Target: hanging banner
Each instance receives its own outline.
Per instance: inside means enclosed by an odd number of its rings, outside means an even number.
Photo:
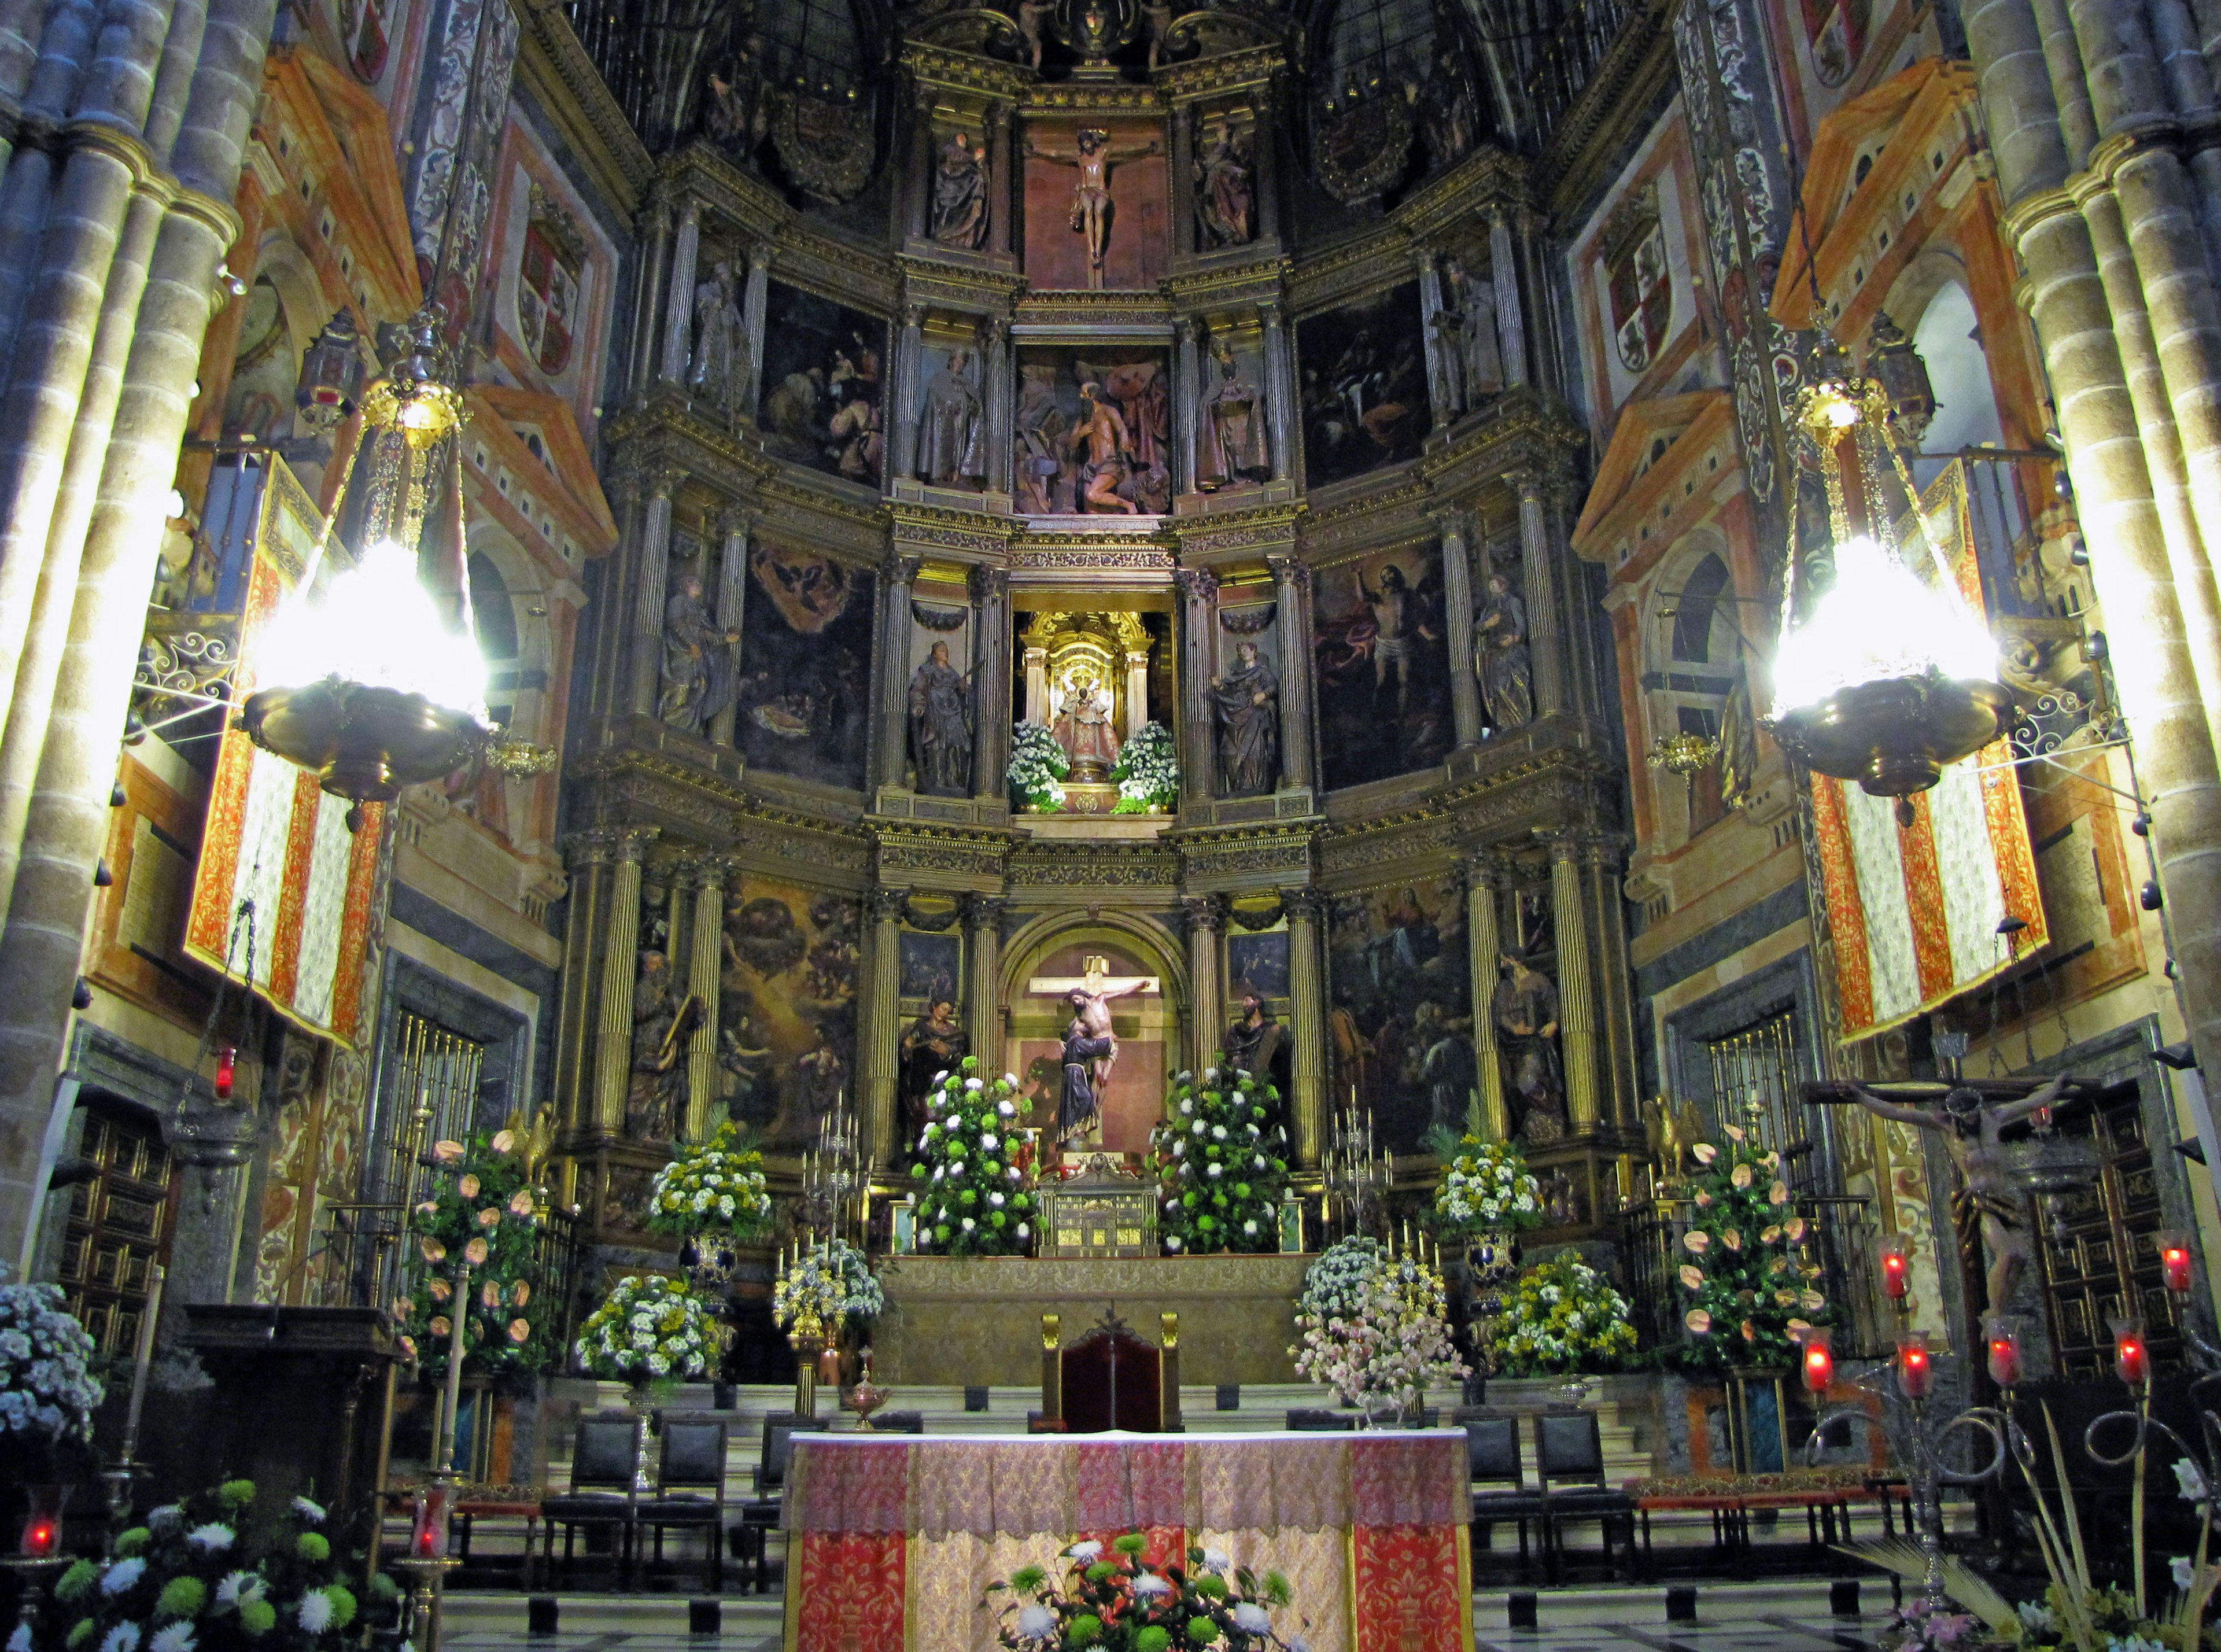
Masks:
[[[310,772],[258,748],[237,729],[227,726],[217,755],[186,927],[185,952],[203,964],[245,979],[274,1009],[314,1034],[351,1046],[356,1029],[383,809],[366,804],[360,832],[347,829],[348,800],[325,793]],[[224,499],[220,515],[213,485],[207,520],[224,525],[214,549],[222,572],[218,587],[239,590],[239,658],[231,700],[238,705],[252,692],[260,635],[302,575],[322,526],[316,504],[280,458],[266,453],[251,463],[220,468]],[[335,545],[326,552],[326,576],[346,566]]]
[[[2049,937],[2022,797],[2010,747],[2002,740],[1946,768],[1937,786],[1913,797],[1914,824],[1899,828],[1893,798],[1870,797],[1856,785],[1816,775],[1811,779],[1817,849],[1834,940],[1844,1042],[1855,1042],[1923,1014],[1985,983],[2047,944]],[[1955,460],[1922,495],[1920,518],[1975,615],[1986,617],[1964,465]],[[1907,564],[1925,575],[1934,560],[1912,537],[1910,520],[1900,532]],[[2002,935],[1998,926],[2011,917],[2026,927]]]

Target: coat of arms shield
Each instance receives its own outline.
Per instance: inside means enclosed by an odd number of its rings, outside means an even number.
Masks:
[[[1664,339],[1673,308],[1673,288],[1655,184],[1642,189],[1614,214],[1602,245],[1611,307],[1611,322],[1619,359],[1629,372],[1641,373],[1650,366]]]

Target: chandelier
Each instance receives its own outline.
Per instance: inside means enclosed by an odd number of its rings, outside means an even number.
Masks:
[[[1767,725],[1785,750],[1821,774],[1856,782],[1870,795],[1895,798],[1899,824],[1911,823],[1911,796],[1936,785],[1943,768],[1998,738],[2011,701],[1999,680],[1996,646],[1919,518],[1918,497],[1892,429],[1889,391],[1878,381],[1837,373],[1824,376],[1800,393],[1795,411],[1797,427],[1818,456],[1827,492],[1833,550],[1833,580],[1798,614],[1797,548],[1791,547],[1780,637],[1773,666],[1775,703]],[[1882,477],[1892,472],[1906,497],[1914,532],[1929,546],[1936,578],[1924,580],[1904,559],[1883,497]]]

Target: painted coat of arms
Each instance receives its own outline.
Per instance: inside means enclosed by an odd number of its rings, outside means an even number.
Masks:
[[[532,187],[529,215],[518,274],[516,301],[520,340],[540,369],[551,376],[560,373],[571,360],[586,247],[573,219],[536,184]]]
[[[1641,373],[1650,366],[1664,341],[1673,307],[1673,288],[1655,182],[1640,190],[1614,213],[1602,246],[1611,306],[1611,322],[1619,359],[1629,372]]]
[[[341,12],[342,27],[347,38],[350,67],[362,82],[374,84],[382,75],[388,59],[395,14],[398,11],[400,0],[342,0]]]

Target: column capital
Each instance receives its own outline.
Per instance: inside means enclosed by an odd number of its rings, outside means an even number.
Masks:
[[[1279,329],[1283,324],[1282,303],[1278,298],[1268,297],[1259,301],[1258,307],[1262,325],[1268,331]]]
[[[1492,851],[1480,850],[1470,853],[1462,858],[1460,868],[1470,888],[1483,887],[1492,889],[1503,887],[1508,878],[1510,868],[1502,858]]]
[[[690,192],[685,199],[679,220],[682,228],[688,225],[698,226],[702,213],[702,203],[699,197],[693,195]]]
[[[975,929],[998,926],[1008,903],[1003,896],[979,892],[969,892],[961,898],[961,907],[967,926]]]
[[[1007,569],[983,564],[973,564],[967,574],[967,589],[974,600],[983,602],[1007,598],[1010,579]]]
[[[640,863],[645,857],[649,846],[660,834],[660,828],[654,826],[635,826],[621,829],[614,835],[617,840],[615,848],[615,858],[620,862]]]
[[[644,235],[649,237],[668,234],[672,228],[673,202],[667,185],[659,184],[641,213],[645,224]]]
[[[1200,323],[1192,316],[1181,316],[1177,322],[1177,330],[1179,341],[1184,345],[1192,345],[1196,342],[1201,331]]]
[[[569,834],[562,839],[560,846],[565,854],[567,867],[573,872],[608,864],[616,856],[620,834],[606,829],[592,829]]]
[[[924,557],[917,554],[897,550],[887,558],[885,571],[891,579],[904,585],[914,583],[923,565]]]
[[[913,330],[922,330],[927,312],[927,307],[921,303],[908,303],[904,308],[904,323],[906,329]]]
[[[738,875],[738,867],[731,856],[715,853],[698,853],[682,856],[676,864],[677,878],[681,885],[698,891],[720,891],[729,879]]]
[[[1309,573],[1308,565],[1299,553],[1292,551],[1267,553],[1266,560],[1276,580],[1286,583],[1300,582]]]
[[[875,887],[867,892],[864,900],[867,919],[873,923],[898,923],[906,916],[910,894],[909,890]]]
[[[1207,569],[1176,568],[1173,573],[1173,582],[1183,598],[1192,602],[1208,602],[1216,597],[1219,583],[1213,573]]]
[[[1279,892],[1283,906],[1292,921],[1299,917],[1312,922],[1323,920],[1329,904],[1329,898],[1325,892],[1309,885],[1295,888],[1284,888]]]
[[[1454,537],[1462,541],[1470,537],[1472,514],[1464,505],[1448,504],[1429,507],[1429,514],[1436,524],[1438,529],[1446,538]]]
[[[1181,904],[1184,922],[1191,936],[1223,929],[1228,919],[1228,901],[1223,894],[1213,893],[1183,898]]]
[[[674,462],[659,461],[642,466],[642,479],[652,496],[667,499],[673,495],[690,473],[687,468]]]
[[[1551,479],[1542,467],[1537,465],[1525,465],[1503,472],[1503,480],[1517,491],[1523,503],[1541,503]]]
[[[1424,276],[1435,273],[1436,266],[1436,253],[1431,247],[1423,246],[1417,250],[1416,261],[1420,272]]]

